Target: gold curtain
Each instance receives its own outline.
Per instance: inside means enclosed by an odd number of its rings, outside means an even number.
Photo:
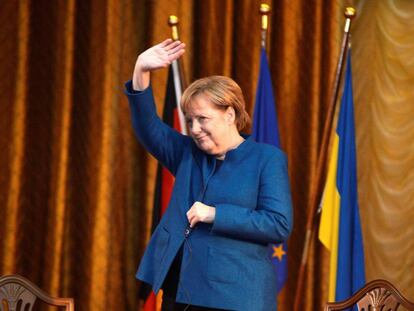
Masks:
[[[50,1],[20,1],[3,2],[0,9],[0,263],[0,274],[18,273],[26,276],[52,295],[75,297],[76,310],[139,310],[138,292],[139,284],[133,276],[149,236],[156,163],[135,140],[129,122],[128,104],[123,93],[123,82],[129,79],[138,53],[169,36],[168,16],[175,13],[180,19],[180,37],[188,45],[183,61],[187,82],[213,73],[232,76],[244,90],[249,112],[253,109],[259,65],[260,35],[259,1],[124,0]],[[414,293],[407,268],[413,272],[412,239],[413,234],[409,168],[412,152],[408,142],[412,134],[413,92],[409,85],[413,80],[411,56],[413,40],[407,31],[412,28],[412,3],[408,1],[383,1],[400,10],[393,13],[374,1],[358,1],[361,13],[354,32],[354,80],[358,139],[360,201],[369,279],[377,277],[376,269],[390,262],[389,247],[401,258],[392,271],[384,267],[382,275],[388,276],[409,295]],[[295,227],[289,243],[289,279],[280,297],[280,310],[292,310],[310,195],[338,54],[343,23],[343,1],[275,1],[266,1],[272,8],[268,41],[268,52],[277,104],[282,146],[288,155],[295,213]],[[327,298],[326,253],[317,241],[311,247],[303,301],[303,310],[319,310]],[[155,73],[152,80],[159,111],[161,113],[166,81],[166,69]],[[370,29],[378,35],[378,28],[371,27],[379,15],[397,28],[377,38],[369,34]],[[371,71],[366,70],[370,55],[366,45],[376,52],[377,62],[370,63]],[[383,76],[379,66],[393,66],[396,71]],[[372,84],[374,75],[384,83],[385,91]],[[396,122],[374,137],[374,131],[383,128],[383,122]],[[376,109],[382,113],[375,117],[366,117]],[[394,89],[388,84],[390,74],[394,77]],[[385,55],[375,44],[387,47]],[[381,219],[385,221],[383,230],[377,224]],[[370,2],[376,10],[366,9]],[[379,158],[383,152],[388,158]]]
[[[368,280],[379,278],[387,279],[397,286],[402,293],[414,301],[414,151],[413,141],[414,133],[414,2],[407,0],[387,0],[381,1],[361,0],[356,3],[359,16],[355,22],[352,50],[353,54],[357,143],[359,195],[366,262],[366,272]]]

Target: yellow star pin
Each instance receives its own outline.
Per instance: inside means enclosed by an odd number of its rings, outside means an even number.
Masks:
[[[283,244],[278,245],[280,246],[272,246],[273,250],[272,258],[278,258],[279,261],[282,261],[283,255],[287,254],[286,253],[283,249]]]

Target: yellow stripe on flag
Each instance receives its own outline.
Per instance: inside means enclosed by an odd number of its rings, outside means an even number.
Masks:
[[[329,285],[329,301],[335,301],[336,279],[337,271],[338,245],[339,227],[340,197],[336,183],[338,157],[339,141],[339,137],[335,131],[330,161],[329,163],[328,172],[322,203],[322,211],[319,232],[319,239],[330,252],[330,260]]]

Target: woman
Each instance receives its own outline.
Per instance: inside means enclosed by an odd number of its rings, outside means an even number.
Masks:
[[[127,82],[126,91],[130,104],[133,126],[139,140],[176,178],[169,206],[156,229],[141,261],[136,277],[152,285],[154,292],[164,289],[162,310],[276,310],[276,282],[274,270],[268,257],[267,244],[286,241],[292,228],[292,212],[286,158],[280,150],[270,145],[259,144],[240,132],[249,121],[242,92],[234,81],[225,77],[215,76],[197,80],[186,89],[182,97],[181,104],[188,126],[190,137],[183,136],[163,123],[157,116],[150,84],[150,72],[167,66],[183,54],[185,45],[181,42],[168,39],[140,54],[135,65],[132,81]]]

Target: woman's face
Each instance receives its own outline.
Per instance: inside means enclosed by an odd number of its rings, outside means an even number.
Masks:
[[[230,107],[226,109],[221,109],[209,101],[207,96],[199,95],[193,99],[189,108],[186,114],[186,120],[189,128],[190,134],[197,146],[206,153],[214,155],[221,155],[225,153],[231,145],[231,136],[234,132],[235,127],[234,118],[234,109]]]

